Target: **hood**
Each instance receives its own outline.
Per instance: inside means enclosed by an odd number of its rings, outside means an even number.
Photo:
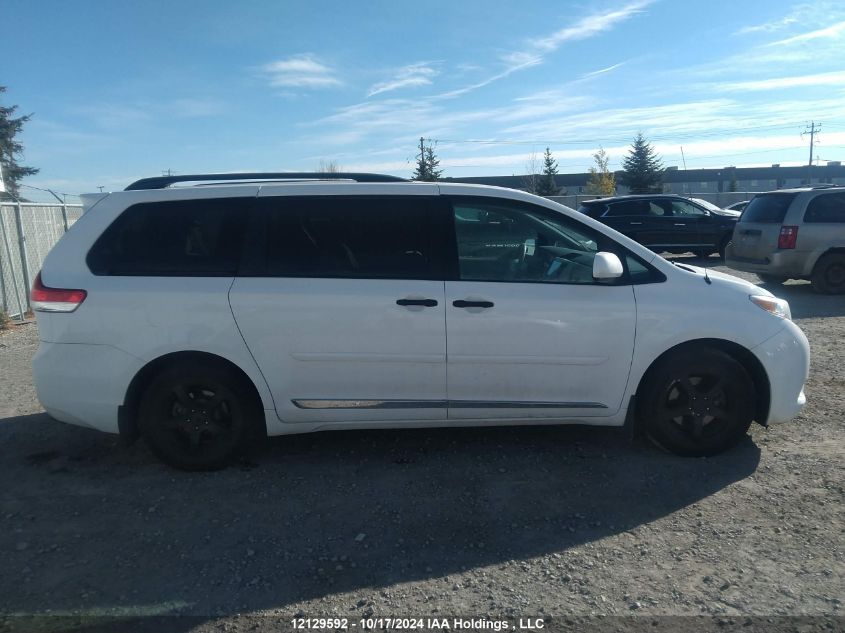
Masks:
[[[729,217],[734,218],[738,218],[742,213],[734,210],[724,209],[719,210],[711,210],[712,213],[717,215]]]
[[[725,286],[732,286],[737,290],[751,294],[769,296],[775,297],[772,293],[765,289],[748,281],[732,275],[710,269],[707,269],[707,275],[714,284],[719,284]],[[683,264],[683,269],[704,277],[705,269],[702,267]]]

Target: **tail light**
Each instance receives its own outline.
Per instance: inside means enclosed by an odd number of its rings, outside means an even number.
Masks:
[[[72,312],[78,308],[85,299],[88,293],[84,290],[74,289],[60,289],[44,286],[41,280],[41,273],[39,272],[34,281],[31,296],[31,303],[33,311],[44,312]]]
[[[785,225],[781,227],[778,242],[778,249],[792,249],[796,248],[796,244],[799,226],[789,225]]]

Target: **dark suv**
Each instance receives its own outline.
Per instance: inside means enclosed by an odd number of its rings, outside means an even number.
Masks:
[[[730,242],[734,227],[740,214],[719,208],[706,202],[669,194],[647,194],[602,198],[583,202],[579,211],[605,224],[657,252],[683,253],[688,252],[704,257],[716,252],[724,259],[726,245]]]

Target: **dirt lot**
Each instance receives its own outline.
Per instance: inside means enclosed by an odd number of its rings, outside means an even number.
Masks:
[[[156,461],[142,443],[123,449],[114,437],[52,421],[39,409],[28,364],[38,344],[35,324],[0,335],[0,631],[37,625],[12,614],[152,615],[185,614],[199,617],[167,620],[172,630],[264,630],[274,621],[265,614],[320,616],[565,616],[589,629],[591,615],[627,616],[601,625],[650,630],[672,615],[717,615],[725,626],[756,623],[742,630],[841,630],[845,592],[845,502],[842,464],[845,396],[845,298],[816,296],[805,283],[794,282],[773,290],[790,301],[795,319],[810,338],[813,355],[806,410],[795,422],[767,430],[755,425],[749,438],[732,451],[712,459],[684,459],[666,455],[641,440],[632,444],[617,430],[566,428],[439,430],[334,433],[276,439],[256,461],[213,474],[173,472]],[[777,618],[786,615],[817,616],[799,624]],[[77,625],[72,619],[49,621],[48,628]],[[107,620],[83,620],[94,629]]]

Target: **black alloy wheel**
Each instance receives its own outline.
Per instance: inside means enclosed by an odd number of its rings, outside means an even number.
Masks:
[[[247,391],[242,388],[241,381],[233,373],[221,368],[203,366],[196,363],[181,363],[166,369],[153,380],[144,394],[139,412],[140,431],[153,452],[168,465],[185,470],[211,470],[224,467],[245,447],[251,425],[256,422]]]
[[[643,399],[640,414],[649,436],[659,445],[677,454],[691,456],[714,455],[737,443],[747,432],[754,417],[756,396],[753,381],[740,363],[726,353],[712,348],[701,347],[679,351],[664,359],[651,375],[643,391]]]

